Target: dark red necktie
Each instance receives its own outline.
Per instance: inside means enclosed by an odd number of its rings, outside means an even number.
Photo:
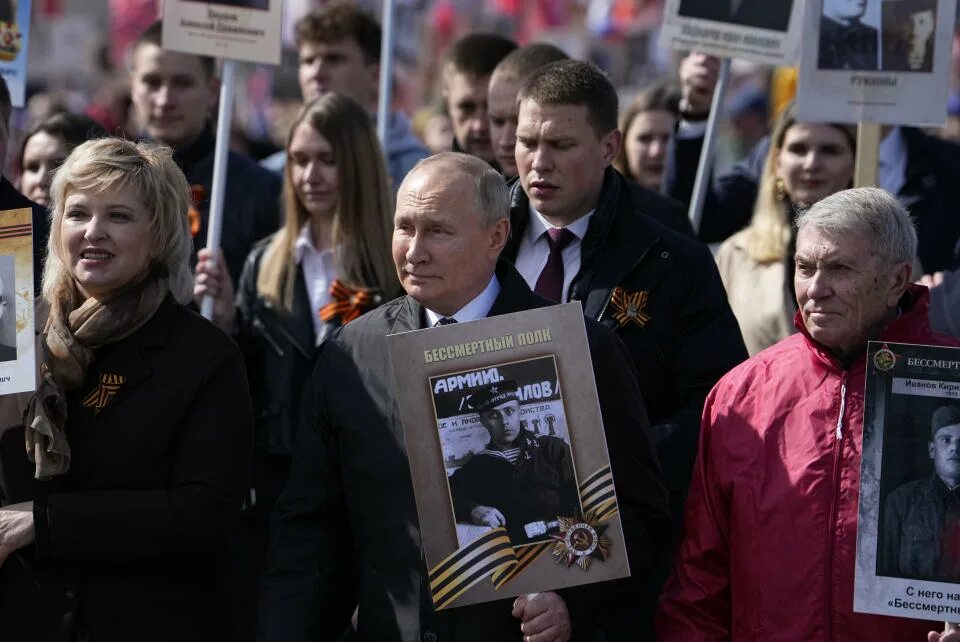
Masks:
[[[562,250],[577,237],[566,228],[552,228],[547,231],[549,247],[549,254],[546,264],[537,281],[534,289],[537,294],[552,301],[561,302],[563,292],[564,270]]]

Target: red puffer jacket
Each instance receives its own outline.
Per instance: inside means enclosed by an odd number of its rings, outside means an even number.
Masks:
[[[756,355],[724,376],[709,394],[704,410],[699,453],[686,509],[684,537],[675,569],[662,595],[656,622],[660,642],[752,641],[773,642],[865,641],[922,642],[935,623],[852,612],[865,380],[865,355],[847,370],[805,334],[799,316],[796,321],[801,332]],[[912,286],[904,298],[906,311],[882,332],[881,341],[958,346],[954,339],[931,332],[927,316],[929,298],[925,287]]]

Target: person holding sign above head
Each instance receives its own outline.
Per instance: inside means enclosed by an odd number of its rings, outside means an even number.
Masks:
[[[879,534],[877,573],[881,575],[956,583],[960,581],[960,476],[960,406],[952,404],[938,406],[932,416],[928,450],[933,466],[933,474],[904,484],[892,491],[886,501],[882,528]]]
[[[41,380],[21,426],[4,432],[3,506],[0,516],[0,640],[67,640],[232,641],[225,594],[227,541],[246,486],[252,440],[252,410],[241,353],[228,337],[185,305],[192,300],[187,182],[165,146],[107,138],[80,144],[58,170],[52,186],[52,223],[42,297],[50,313],[37,347],[42,353]]]
[[[680,0],[678,15],[685,17],[717,21],[747,27],[768,29],[783,32],[787,31],[794,0]]]
[[[960,267],[960,217],[955,216],[955,203],[960,201],[960,181],[955,180],[960,171],[960,145],[940,139],[914,127],[896,126],[882,129],[882,138],[879,148],[878,186],[897,197],[916,222],[919,260],[925,273],[930,274]],[[681,119],[667,171],[667,194],[689,204],[720,63],[716,58],[694,52],[681,61]],[[722,242],[748,225],[751,220],[772,141],[769,137],[759,142],[749,155],[728,172],[709,180],[698,237],[705,242]]]
[[[867,342],[872,340],[933,345],[958,345],[953,339],[929,330],[927,288],[910,283],[911,265],[916,249],[916,235],[906,210],[887,193],[874,187],[841,191],[821,200],[797,217],[794,287],[799,310],[794,320],[801,331],[733,369],[713,388],[705,404],[697,461],[686,511],[683,540],[672,576],[661,596],[657,632],[661,640],[764,642],[771,639],[846,642],[863,640],[922,641],[932,625],[919,621],[853,612]]]
[[[516,381],[502,381],[476,390],[468,399],[469,407],[477,412],[481,423],[491,438],[487,446],[453,474],[450,483],[457,520],[490,527],[505,526],[514,545],[549,539],[550,525],[560,516],[575,516],[580,513],[578,489],[568,445],[558,437],[532,434],[520,426],[520,405]]]
[[[308,389],[307,406],[288,483],[278,502],[272,526],[269,562],[261,605],[260,642],[310,642],[338,637],[358,603],[357,633],[360,639],[388,642],[404,640],[442,640],[450,642],[532,639],[548,642],[590,639],[603,612],[630,599],[612,582],[445,610],[434,611],[421,544],[420,528],[397,402],[398,389],[388,360],[387,335],[547,306],[551,303],[533,294],[510,264],[497,260],[510,232],[508,189],[500,175],[483,160],[449,151],[419,162],[400,186],[394,220],[393,257],[405,294],[346,325],[324,343]],[[665,555],[669,520],[655,456],[648,438],[644,406],[624,348],[611,332],[588,320],[586,328],[632,577],[644,578],[654,561]],[[506,393],[487,391],[490,401]]]
[[[860,22],[867,10],[868,0],[824,0],[820,23],[818,69],[825,70],[878,71],[878,30]]]
[[[172,147],[175,159],[189,181],[193,201],[189,211],[190,229],[194,245],[194,256],[206,243],[213,174],[215,143],[209,112],[216,106],[218,85],[212,58],[162,49],[161,39],[162,23],[156,22],[139,36],[132,47],[130,73],[132,100],[138,122],[147,139]],[[231,152],[228,157],[223,208],[221,248],[231,278],[236,280],[254,243],[276,231],[278,223],[280,179],[244,156]]]

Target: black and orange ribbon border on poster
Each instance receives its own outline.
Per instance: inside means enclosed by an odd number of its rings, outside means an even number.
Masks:
[[[545,551],[554,544],[550,541],[542,542],[515,550],[504,527],[498,527],[486,533],[448,556],[429,571],[429,583],[434,606],[438,611],[446,608],[473,586],[489,576],[495,588],[499,589],[529,566]],[[613,479],[610,467],[606,466],[589,476],[579,487],[583,512],[591,521],[608,522],[618,511]]]

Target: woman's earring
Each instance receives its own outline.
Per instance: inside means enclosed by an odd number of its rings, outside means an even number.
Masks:
[[[787,198],[786,190],[784,180],[778,177],[775,181],[775,196],[777,201],[782,202],[786,200]]]

